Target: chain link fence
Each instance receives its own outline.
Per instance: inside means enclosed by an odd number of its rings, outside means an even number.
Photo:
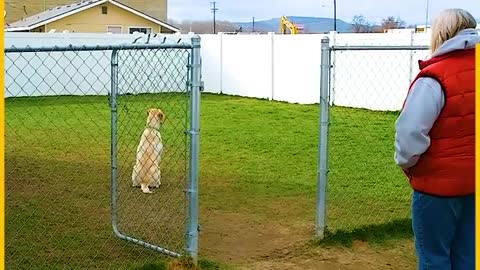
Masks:
[[[367,232],[383,234],[391,230],[404,231],[410,228],[410,214],[411,192],[408,181],[394,162],[394,145],[395,121],[406,97],[409,86],[418,72],[418,60],[426,59],[429,53],[428,47],[418,46],[345,46],[329,47],[327,38],[323,44],[323,56],[322,75],[326,77],[322,82],[320,144],[319,172],[319,197],[317,209],[317,236],[323,237],[326,228],[332,234],[340,232],[350,234]]]
[[[158,44],[139,44],[99,47],[9,48],[5,50],[6,156],[6,253],[7,269],[128,269],[164,260],[159,252],[172,256],[190,255],[196,259],[198,206],[197,189],[198,141],[198,110],[200,82],[199,38],[185,39],[174,42],[164,40]],[[147,111],[152,108],[161,109],[167,118],[159,130],[162,138],[163,151],[160,157],[161,185],[153,190],[153,194],[143,194],[139,188],[132,186],[132,172],[142,132],[147,128]]]

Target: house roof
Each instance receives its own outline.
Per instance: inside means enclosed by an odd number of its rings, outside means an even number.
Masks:
[[[137,10],[131,7],[114,0],[91,0],[87,1],[82,1],[78,3],[54,7],[42,12],[10,24],[7,26],[6,31],[21,31],[30,30],[61,19],[68,16],[78,13],[82,11],[108,2],[118,7],[128,11],[164,27],[176,32],[180,32],[180,29]]]

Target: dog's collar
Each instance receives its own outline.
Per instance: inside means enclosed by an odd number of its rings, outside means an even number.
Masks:
[[[147,125],[146,126],[147,129],[152,129],[157,131],[160,132],[160,128],[151,127]]]

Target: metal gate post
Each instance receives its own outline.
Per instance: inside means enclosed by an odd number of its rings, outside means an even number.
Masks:
[[[118,84],[118,50],[113,50],[111,56],[111,87],[109,101],[110,99],[111,119],[111,216],[112,227],[116,236],[120,234],[117,227],[117,198],[116,193],[117,187],[118,165],[117,155],[118,151],[117,146],[117,106]]]
[[[191,94],[191,118],[189,135],[190,133],[190,163],[189,180],[187,192],[189,199],[188,219],[187,238],[187,251],[195,264],[197,264],[198,258],[198,237],[199,229],[198,218],[199,214],[198,189],[199,152],[200,112],[200,93],[202,85],[201,80],[201,67],[200,44],[200,37],[197,36],[192,38],[191,75]]]
[[[320,110],[319,141],[318,165],[317,194],[316,221],[315,236],[318,240],[322,240],[325,236],[326,220],[326,191],[328,175],[328,140],[329,118],[329,92],[330,66],[330,50],[328,37],[324,37],[321,42],[321,61],[320,104],[319,102]]]

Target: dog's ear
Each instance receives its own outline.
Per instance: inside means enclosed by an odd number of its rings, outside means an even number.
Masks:
[[[148,109],[147,110],[147,116],[152,115],[150,114],[154,113],[154,109],[150,108]]]
[[[158,112],[159,116],[158,114],[160,121],[160,123],[164,123],[166,118],[166,115],[163,113],[164,112],[159,110]]]

